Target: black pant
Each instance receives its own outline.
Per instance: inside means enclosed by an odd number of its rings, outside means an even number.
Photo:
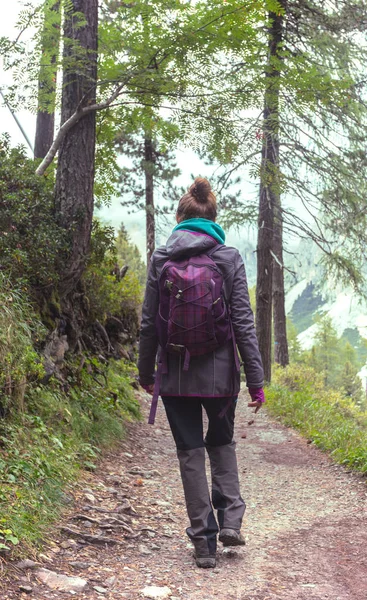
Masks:
[[[176,445],[177,449],[182,450],[186,450],[203,447],[206,445],[213,446],[219,446],[230,444],[233,439],[235,410],[238,397],[230,398],[175,397],[167,396],[162,397],[168,419]],[[203,436],[203,427],[202,408],[203,406],[207,414],[209,422],[208,429],[205,438]],[[225,411],[224,415],[219,416],[222,411]]]
[[[162,398],[176,445],[190,526],[187,530],[187,534],[193,542],[197,556],[215,555],[218,529],[228,528],[240,531],[245,504],[240,494],[236,456],[233,438],[236,398],[165,397]],[[212,499],[210,496],[205,467],[205,457],[206,451],[209,457],[211,469]],[[204,440],[202,410],[203,406],[207,414],[209,422],[208,430]],[[217,522],[213,510],[217,511]]]

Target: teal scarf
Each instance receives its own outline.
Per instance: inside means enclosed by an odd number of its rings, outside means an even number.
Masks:
[[[224,244],[225,242],[225,234],[221,226],[213,221],[207,219],[201,218],[191,218],[183,221],[176,225],[172,232],[185,230],[188,231],[202,233],[206,234],[212,237],[219,243]]]

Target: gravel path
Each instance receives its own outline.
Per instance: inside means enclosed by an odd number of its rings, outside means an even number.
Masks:
[[[10,567],[2,579],[1,600],[25,597],[44,599],[75,597],[137,600],[143,597],[188,600],[367,600],[367,481],[336,466],[324,455],[293,432],[272,421],[264,412],[259,414],[253,426],[246,425],[250,415],[245,399],[241,399],[237,417],[236,433],[239,468],[247,511],[243,529],[247,540],[247,547],[232,551],[219,549],[217,567],[213,570],[200,570],[194,564],[191,547],[185,534],[187,521],[174,447],[161,405],[155,428],[144,423],[129,425],[129,435],[117,452],[107,455],[96,473],[90,474],[71,491],[73,502],[61,525],[69,527],[69,533],[55,528],[50,544],[36,559],[37,564],[30,569]],[[54,572],[84,579],[82,591],[57,592],[41,581],[36,569],[41,566]],[[108,537],[119,544],[89,543],[77,534]],[[144,411],[148,410],[147,396],[142,396]]]

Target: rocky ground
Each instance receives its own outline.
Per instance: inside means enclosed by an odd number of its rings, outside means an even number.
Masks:
[[[51,543],[32,560],[4,566],[0,583],[0,599],[7,600],[16,598],[59,599],[72,596],[83,599],[111,599],[170,598],[176,600],[367,600],[367,491],[366,480],[345,471],[295,433],[279,425],[260,412],[252,426],[247,424],[251,415],[243,397],[238,410],[236,433],[239,468],[247,511],[243,529],[248,546],[234,551],[219,549],[217,567],[213,570],[200,570],[194,564],[191,547],[185,534],[187,520],[173,442],[161,406],[155,427],[142,423],[130,425],[127,438],[117,451],[106,456],[96,472],[77,482],[71,492],[72,501],[62,523],[53,530]],[[144,411],[148,410],[147,397],[142,395]]]

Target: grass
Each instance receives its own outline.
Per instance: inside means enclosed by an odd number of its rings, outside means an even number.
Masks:
[[[78,380],[70,378],[68,393],[60,391],[59,384],[54,383],[46,387],[40,385],[31,389],[23,400],[26,410],[23,414],[15,411],[0,421],[0,549],[5,546],[13,550],[20,540],[23,552],[39,546],[47,528],[59,515],[67,497],[64,492],[68,484],[76,480],[81,469],[93,470],[102,448],[110,447],[123,437],[126,421],[140,417],[139,407],[129,383],[129,369],[120,361],[109,366],[101,376],[92,376],[86,371],[78,374]]]
[[[362,411],[350,400],[344,397],[337,391],[325,388],[322,375],[309,368],[298,365],[292,365],[284,369],[275,370],[274,383],[266,389],[267,409],[270,414],[276,416],[286,425],[299,430],[301,434],[311,440],[321,449],[329,453],[335,461],[351,469],[367,474],[367,413]]]

